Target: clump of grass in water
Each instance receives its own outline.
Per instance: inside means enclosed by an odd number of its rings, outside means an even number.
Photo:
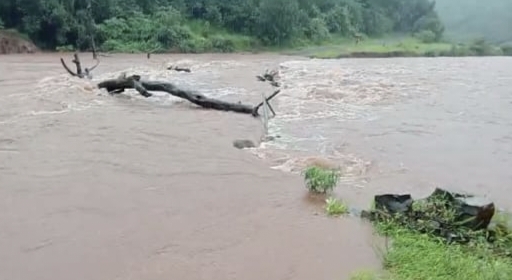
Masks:
[[[402,280],[416,279],[441,280],[512,280],[512,232],[502,221],[503,214],[497,213],[493,220],[498,223],[494,241],[490,244],[486,231],[460,232],[464,229],[456,229],[462,234],[472,236],[467,244],[452,243],[447,245],[446,239],[435,236],[424,223],[408,226],[404,226],[402,217],[393,217],[387,220],[376,222],[376,227],[379,232],[390,237],[393,241],[392,248],[389,248],[384,257],[384,266],[389,275],[377,279]],[[454,220],[454,213],[448,209],[442,210],[441,202],[435,201],[418,201],[412,207],[416,210],[426,210],[436,208],[430,212],[433,218],[447,222]],[[356,279],[366,279],[364,278],[352,278]]]
[[[384,279],[375,272],[370,270],[362,270],[356,272],[351,275],[350,280],[379,280]]]
[[[328,215],[333,216],[337,216],[345,214],[349,212],[348,206],[341,201],[333,197],[328,197],[330,198],[326,199],[326,204],[325,209]]]
[[[303,173],[304,178],[306,185],[310,192],[322,194],[325,194],[332,191],[335,187],[339,179],[339,175],[337,171],[323,168],[315,166],[311,166],[306,169]]]

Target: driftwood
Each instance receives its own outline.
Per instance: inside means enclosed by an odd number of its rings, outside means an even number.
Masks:
[[[262,75],[257,75],[256,77],[258,80],[263,82],[268,81],[272,86],[276,87],[280,87],[280,83],[275,80],[277,75],[278,75],[278,71],[270,71],[270,73],[267,69],[266,72]],[[280,90],[276,90],[273,94],[266,98],[268,108],[269,108],[273,115],[274,116],[276,115],[275,111],[269,103],[268,101],[272,99],[275,96],[280,93]],[[264,102],[262,102],[256,106],[256,110],[259,110],[260,107],[263,106]]]
[[[172,66],[172,65],[168,67],[167,70],[173,70],[179,72],[186,72],[190,73],[191,72],[190,68],[185,68],[177,66]]]
[[[75,64],[76,68],[76,72],[73,72],[66,64],[63,58],[60,58],[61,63],[64,68],[70,75],[81,78],[88,77],[86,78],[92,79],[92,77],[91,72],[99,65],[100,61],[97,59],[95,59],[97,62],[94,66],[89,69],[90,68],[84,68],[84,70],[82,70],[82,66],[79,57],[77,53],[74,54],[74,59],[71,61]]]
[[[136,89],[143,97],[150,97],[151,95],[150,91],[156,91],[165,92],[174,96],[185,99],[203,108],[225,111],[230,111],[238,113],[249,114],[255,117],[259,116],[258,110],[263,104],[263,102],[255,106],[238,103],[233,103],[207,97],[199,93],[182,89],[171,83],[158,81],[142,81],[140,75],[125,76],[124,74],[117,78],[103,81],[98,84],[98,88],[104,88],[111,94],[118,94],[122,92],[126,89]],[[267,102],[276,96],[279,92],[279,90],[266,99]]]
[[[99,65],[100,61],[99,62],[94,36],[94,31],[95,25],[94,20],[92,14],[92,7],[91,0],[87,0],[87,4],[86,8],[87,14],[86,13],[87,21],[85,24],[87,30],[89,34],[91,42],[92,53],[93,59],[97,62],[93,67],[89,68],[85,67],[82,71],[82,66],[79,57],[77,53],[74,53],[74,57],[72,61],[76,67],[76,72],[73,72],[66,64],[63,58],[60,58],[61,63],[65,70],[71,75],[76,77],[83,78],[88,77],[86,78],[92,79],[92,71]]]
[[[280,86],[279,82],[275,81],[275,77],[276,77],[278,73],[277,71],[273,71],[269,72],[268,70],[264,73],[266,74],[256,76],[258,80],[263,82],[268,81],[269,81],[272,86],[276,87],[280,87]]]

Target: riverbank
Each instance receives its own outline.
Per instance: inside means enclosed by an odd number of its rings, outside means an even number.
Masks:
[[[408,37],[404,37],[399,39],[393,38],[371,39],[367,39],[357,43],[351,40],[341,39],[318,46],[311,46],[283,52],[287,54],[304,56],[312,58],[327,59],[352,58],[379,58],[402,57],[456,57],[479,56],[512,56],[512,47],[508,46],[494,46],[484,41],[478,40],[468,44],[454,44],[447,42],[425,43],[416,38]]]
[[[173,48],[166,50],[154,47],[146,42],[125,42],[118,39],[107,40],[98,50],[107,53],[163,53],[172,54],[195,53],[274,53],[323,59],[358,58],[422,57],[454,57],[477,56],[512,56],[512,45],[496,46],[482,40],[476,40],[472,43],[462,44],[453,44],[449,42],[441,42],[425,43],[415,37],[393,36],[381,38],[367,38],[358,42],[354,40],[341,37],[335,37],[320,43],[315,43],[304,41],[285,46],[265,46],[255,38],[243,35],[230,33],[223,29],[210,27],[205,30],[204,23],[191,21],[188,24],[192,38]],[[0,54],[19,53],[32,53],[40,50],[25,36],[13,30],[1,30],[0,35]],[[73,46],[61,46],[55,51],[62,52],[74,51]]]
[[[490,224],[489,229],[474,231],[458,225],[454,220],[459,218],[452,215],[456,212],[452,209],[433,215],[429,213],[431,218],[419,220],[415,224],[411,223],[404,225],[405,216],[388,217],[384,220],[374,222],[378,233],[389,238],[389,245],[381,253],[383,264],[385,270],[378,272],[367,270],[355,273],[351,280],[357,280],[369,279],[376,280],[398,280],[421,279],[444,280],[486,280],[509,279],[512,272],[512,215],[496,210]],[[450,234],[434,231],[439,227],[447,227]],[[427,212],[434,212],[433,208],[423,208]],[[414,203],[412,208],[418,211],[417,207]]]
[[[21,34],[14,30],[0,29],[0,54],[26,53],[34,53],[40,50],[35,46],[35,45],[28,37]]]

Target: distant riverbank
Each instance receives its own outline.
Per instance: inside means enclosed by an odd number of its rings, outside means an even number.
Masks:
[[[263,45],[255,39],[248,36],[224,33],[211,35],[197,41],[198,45],[187,44],[186,47],[166,50],[157,49],[152,50],[135,42],[131,44],[119,44],[106,48],[100,48],[100,52],[113,53],[245,53],[260,53],[269,52],[323,59],[356,58],[418,57],[440,57],[489,56],[512,56],[512,45],[496,46],[482,40],[476,40],[472,43],[458,44],[443,42],[425,43],[414,37],[400,37],[370,38],[357,42],[353,39],[341,38],[331,39],[322,43],[315,43],[302,42],[294,45],[277,47],[277,46],[268,47]],[[39,52],[39,48],[25,35],[21,34],[14,30],[0,30],[0,54],[23,53]],[[62,51],[66,52],[75,51],[72,46],[58,47],[55,51]]]
[[[482,40],[477,40],[471,43],[463,44],[454,44],[446,42],[428,43],[424,43],[415,38],[409,37],[398,39],[370,39],[357,43],[350,41],[340,41],[319,46],[312,46],[285,52],[288,54],[298,55],[313,58],[329,59],[342,58],[375,58],[398,57],[454,57],[477,56],[512,56],[512,46],[494,46]]]

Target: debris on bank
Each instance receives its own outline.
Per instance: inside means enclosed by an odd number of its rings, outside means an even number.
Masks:
[[[361,217],[374,222],[390,222],[394,224],[417,232],[430,234],[444,239],[449,243],[469,243],[477,238],[480,242],[484,238],[501,255],[512,257],[512,231],[506,227],[492,222],[496,211],[494,203],[482,197],[451,192],[437,187],[431,195],[423,199],[415,200],[408,194],[399,195],[395,194],[386,194],[374,196],[374,210],[361,212]]]

